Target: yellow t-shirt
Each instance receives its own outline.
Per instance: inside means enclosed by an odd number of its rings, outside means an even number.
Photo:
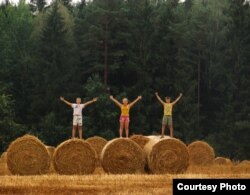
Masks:
[[[129,116],[129,112],[130,108],[129,105],[124,106],[126,105],[122,105],[121,108],[121,116]]]
[[[164,103],[164,115],[171,116],[172,114],[172,107],[173,107],[172,103]]]

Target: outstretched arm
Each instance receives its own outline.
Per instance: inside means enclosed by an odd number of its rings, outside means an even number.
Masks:
[[[123,105],[111,95],[110,98],[117,106],[121,107]]]
[[[176,100],[172,103],[173,105],[177,103],[180,99],[182,97],[182,93],[180,93],[180,94]]]
[[[140,100],[142,99],[142,96],[138,96],[137,99],[136,99],[128,105],[131,107],[135,105],[133,104],[135,104]]]
[[[72,107],[72,103],[71,103],[64,99],[65,98],[61,96],[60,99],[61,101],[68,105]]]
[[[92,100],[85,103],[83,104],[86,106],[87,106],[97,101],[98,100],[97,96],[96,98],[93,98]]]
[[[155,94],[160,103],[164,105],[165,103],[159,96],[157,91]]]

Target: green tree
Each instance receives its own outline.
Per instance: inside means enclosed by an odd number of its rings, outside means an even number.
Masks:
[[[221,91],[221,95],[223,99],[222,110],[216,115],[221,122],[219,123],[221,128],[211,139],[215,139],[216,147],[220,154],[230,156],[237,159],[249,158],[249,155],[245,151],[249,150],[249,143],[248,145],[250,124],[249,121],[249,99],[250,91],[248,87],[250,83],[249,74],[249,57],[250,37],[249,35],[250,27],[249,23],[250,19],[250,9],[249,4],[242,0],[243,1],[231,1],[228,11],[228,15],[230,19],[228,23],[229,29],[226,36],[227,43],[225,51],[225,57],[222,63],[222,67],[225,73],[223,82],[224,86]]]
[[[124,64],[124,60],[126,60],[126,48],[128,36],[126,32],[126,22],[125,11],[121,9],[123,1],[94,1],[91,3],[86,8],[81,10],[76,21],[76,38],[78,45],[81,62],[80,60],[80,64],[84,78],[86,78],[95,72],[103,73],[103,80],[106,86],[112,81],[110,74],[116,70]]]
[[[0,52],[1,60],[0,64],[1,68],[0,75],[1,73],[1,81],[10,86],[9,91],[13,96],[17,105],[18,105],[15,110],[17,115],[17,121],[22,123],[27,115],[27,111],[29,100],[29,91],[31,83],[30,76],[31,78],[31,69],[33,62],[33,56],[32,47],[33,45],[30,39],[30,36],[33,29],[33,20],[28,6],[24,2],[20,2],[17,6],[14,7],[10,5],[4,6],[0,10],[0,35],[1,33],[0,44],[1,49]]]
[[[131,111],[130,135],[134,133],[147,135],[160,132],[162,112],[162,108],[155,98],[154,92],[158,91],[161,96],[172,96],[173,100],[181,91],[184,95],[174,109],[174,135],[188,143],[198,139],[203,139],[209,142],[215,149],[217,155],[227,156],[236,159],[249,158],[249,100],[250,92],[249,88],[250,14],[250,7],[248,2],[243,0],[188,0],[184,1],[172,0],[104,0],[82,1],[78,5],[71,4],[71,0],[56,0],[47,6],[43,0],[31,0],[35,7],[35,12],[31,12],[30,7],[22,1],[15,6],[7,2],[0,5],[0,82],[4,89],[0,91],[0,106],[1,146],[1,150],[5,149],[10,141],[17,136],[28,132],[39,136],[46,144],[55,145],[70,137],[72,125],[72,110],[60,103],[59,99],[60,94],[73,102],[76,97],[81,96],[85,101],[99,95],[99,101],[84,110],[84,137],[99,135],[110,139],[118,135],[118,121],[120,110],[108,99],[110,93],[120,100],[124,97],[133,99],[140,95],[144,98]]]
[[[6,150],[9,143],[18,137],[24,134],[25,132],[25,130],[23,126],[18,124],[14,121],[14,105],[15,105],[13,101],[10,96],[4,93],[4,90],[3,85],[1,82],[0,89],[0,130],[1,128],[0,135],[0,151],[2,152]]]
[[[46,4],[46,0],[30,0],[30,4],[29,4],[31,8],[31,9],[33,12],[37,11],[41,12],[45,7],[47,3]]]
[[[41,32],[37,50],[37,60],[33,67],[34,73],[40,73],[42,74],[37,74],[32,78],[33,86],[31,92],[32,93],[31,97],[29,113],[30,113],[29,120],[33,127],[36,128],[41,127],[39,130],[42,135],[43,131],[40,129],[44,129],[46,125],[41,124],[45,121],[49,121],[55,115],[56,121],[58,121],[57,127],[58,125],[61,129],[60,125],[65,127],[65,130],[68,126],[68,120],[62,120],[66,116],[62,114],[65,112],[64,107],[59,103],[58,98],[62,95],[67,95],[69,97],[75,97],[80,89],[79,79],[79,73],[76,66],[77,62],[77,58],[75,50],[75,46],[72,27],[73,25],[73,20],[68,10],[56,0],[45,16],[45,21],[40,32]],[[36,116],[32,114],[36,112]]]
[[[118,136],[118,129],[119,121],[118,123],[119,113],[119,109],[115,108],[115,107],[109,98],[109,94],[106,93],[106,90],[105,86],[98,75],[94,75],[90,77],[89,77],[86,83],[83,88],[84,95],[88,97],[83,100],[87,101],[94,97],[98,97],[98,101],[94,104],[89,107],[87,107],[83,110],[84,114],[84,137],[90,137],[96,135],[102,136],[106,138],[107,139],[111,139]]]

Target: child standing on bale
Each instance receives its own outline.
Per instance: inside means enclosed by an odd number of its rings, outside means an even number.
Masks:
[[[71,103],[64,99],[64,97],[60,97],[60,100],[67,104],[68,105],[73,108],[73,121],[72,134],[72,138],[75,138],[75,134],[78,126],[79,136],[79,138],[82,139],[82,109],[91,104],[97,101],[97,98],[92,98],[94,99],[83,104],[81,104],[81,98],[76,98],[76,103]]]
[[[119,130],[120,138],[122,137],[124,127],[125,127],[126,137],[127,139],[129,135],[129,121],[130,123],[129,114],[130,108],[132,108],[134,104],[136,104],[141,98],[142,100],[142,96],[138,96],[133,102],[129,103],[127,98],[123,98],[122,103],[121,103],[112,96],[110,96],[110,98],[116,105],[120,107],[121,111],[120,122],[120,126]]]
[[[179,97],[173,102],[171,102],[171,98],[170,97],[166,97],[165,100],[167,102],[164,102],[159,96],[157,91],[155,94],[157,98],[163,106],[164,108],[164,113],[162,121],[162,133],[161,131],[162,136],[160,137],[164,137],[164,133],[167,125],[168,127],[169,125],[170,133],[170,137],[173,137],[173,127],[172,110],[174,105],[179,101],[182,96],[182,93],[180,93]]]

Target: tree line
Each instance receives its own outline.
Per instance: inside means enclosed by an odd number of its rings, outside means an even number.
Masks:
[[[84,138],[99,135],[109,139],[118,136],[119,110],[109,100],[110,93],[119,99],[126,97],[131,100],[141,94],[144,98],[131,111],[131,119],[130,134],[142,134],[147,135],[160,133],[163,108],[157,101],[154,93],[158,92],[161,97],[170,96],[174,99],[182,92],[183,97],[174,109],[174,135],[187,143],[200,139],[208,141],[215,149],[217,154],[235,159],[249,159],[250,121],[250,65],[250,9],[249,2],[244,0],[187,0],[183,2],[176,0],[100,0],[84,1],[74,4],[69,0],[54,0],[50,5],[43,0],[33,0],[28,4],[21,0],[18,5],[12,5],[7,1],[0,5],[0,150],[4,151],[13,139],[27,133],[35,134],[48,145],[56,145],[71,136],[72,111],[58,100],[61,95],[73,102],[79,95],[85,102],[98,95],[99,102],[84,110]]]

